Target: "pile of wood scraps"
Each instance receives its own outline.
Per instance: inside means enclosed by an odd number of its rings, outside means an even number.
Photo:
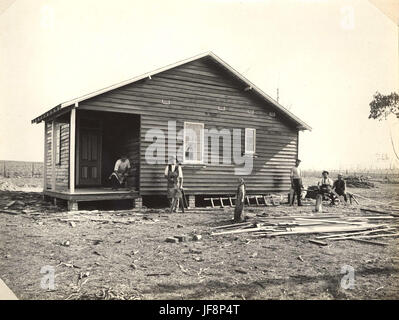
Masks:
[[[363,188],[374,188],[375,186],[375,184],[369,181],[369,178],[364,176],[349,176],[344,178],[348,187]]]
[[[356,216],[326,215],[326,214],[321,215],[279,216],[261,217],[257,216],[255,222],[247,222],[214,227],[211,235],[215,236],[245,233],[252,233],[253,237],[261,238],[268,237],[297,235],[316,234],[321,235],[309,241],[321,245],[327,245],[324,240],[332,241],[343,240],[355,240],[372,244],[385,245],[385,243],[369,241],[369,239],[382,238],[390,238],[399,236],[399,230],[398,218],[390,215]]]

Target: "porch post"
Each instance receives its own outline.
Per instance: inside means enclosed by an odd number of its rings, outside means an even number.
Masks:
[[[48,151],[47,136],[47,121],[45,121],[44,126],[44,151],[43,170],[43,189],[44,191],[47,190],[47,155]]]
[[[56,181],[55,162],[55,120],[52,120],[52,128],[51,135],[52,139],[51,140],[51,154],[52,172],[52,186],[51,188],[54,192],[56,189]]]
[[[70,128],[69,159],[69,189],[72,194],[75,190],[75,153],[76,131],[76,111],[75,107],[71,107],[70,122]]]

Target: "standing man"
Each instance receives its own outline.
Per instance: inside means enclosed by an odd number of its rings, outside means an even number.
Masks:
[[[302,206],[301,201],[302,178],[301,170],[299,167],[301,160],[297,159],[295,165],[291,170],[290,179],[291,177],[291,187],[294,191],[294,193],[292,197],[290,205],[293,206],[295,199],[295,194],[297,197],[298,206]]]
[[[169,158],[169,163],[166,167],[164,173],[164,175],[167,180],[167,197],[169,202],[169,206],[171,207],[173,198],[174,198],[175,192],[176,187],[181,188],[183,187],[183,174],[182,169],[180,165],[176,165],[176,158],[172,156],[172,157]]]

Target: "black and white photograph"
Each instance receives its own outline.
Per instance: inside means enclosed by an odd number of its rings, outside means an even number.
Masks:
[[[48,301],[129,300],[136,306],[148,301],[157,303],[146,307],[156,319],[237,319],[245,316],[245,303],[269,300],[399,300],[399,0],[0,0],[0,300],[44,300]]]

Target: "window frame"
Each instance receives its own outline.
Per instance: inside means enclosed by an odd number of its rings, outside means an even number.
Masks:
[[[245,145],[244,154],[250,155],[254,155],[256,152],[256,129],[254,128],[245,128],[245,132],[244,141]],[[247,135],[250,133],[248,132],[253,132],[253,150],[247,150]]]
[[[183,163],[188,164],[203,164],[204,162],[204,123],[196,122],[184,122],[183,131]],[[201,127],[200,141],[201,147],[201,160],[190,160],[186,159],[186,126],[187,124],[196,125],[202,126]]]

